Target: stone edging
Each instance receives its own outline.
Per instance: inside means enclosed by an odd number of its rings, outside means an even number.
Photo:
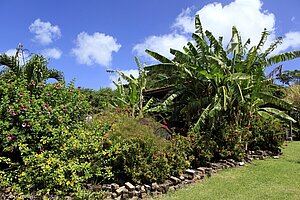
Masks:
[[[172,176],[164,182],[160,184],[156,183],[139,185],[134,185],[128,181],[124,185],[120,185],[116,183],[109,184],[97,185],[88,184],[87,187],[88,190],[96,192],[102,190],[105,192],[104,199],[114,199],[118,200],[125,199],[145,199],[153,197],[157,197],[167,193],[168,192],[177,190],[187,185],[194,183],[203,179],[206,177],[209,177],[224,169],[235,167],[242,167],[247,163],[251,163],[252,160],[262,160],[271,157],[278,159],[280,155],[275,155],[269,151],[264,151],[259,150],[255,151],[249,151],[247,156],[245,160],[240,161],[236,161],[232,159],[220,160],[217,162],[208,164],[208,167],[199,167],[196,169],[187,169],[184,174],[178,177]],[[0,200],[12,199],[16,199],[16,196],[9,191],[0,191]],[[70,200],[74,199],[72,195],[62,198]],[[62,199],[57,196],[53,196],[49,199]],[[28,199],[41,199],[33,196]]]
[[[274,159],[278,159],[280,155],[275,155],[269,151],[264,151],[258,150],[256,151],[249,151],[246,159],[240,161],[236,161],[232,159],[220,160],[215,163],[209,163],[208,166],[210,167],[199,167],[196,169],[189,169],[185,171],[185,173],[178,177],[171,176],[170,178],[163,183],[159,184],[157,183],[138,185],[133,185],[132,183],[128,182],[121,186],[115,183],[109,184],[104,184],[100,187],[105,191],[105,200],[112,199],[120,200],[123,199],[146,199],[152,197],[157,197],[167,193],[169,191],[174,191],[192,183],[194,183],[203,179],[206,177],[209,177],[224,169],[236,167],[242,167],[247,163],[251,163],[252,160],[263,160],[267,158],[273,157]]]

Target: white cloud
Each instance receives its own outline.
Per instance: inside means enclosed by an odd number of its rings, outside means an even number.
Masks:
[[[161,54],[170,58],[173,56],[170,53],[170,48],[181,50],[182,48],[188,41],[187,37],[183,35],[172,33],[168,34],[159,36],[151,36],[145,39],[146,40],[142,43],[136,44],[133,49],[133,52],[137,52],[137,56],[147,58],[149,59],[151,57],[144,51],[147,49],[157,52]]]
[[[110,74],[109,77],[109,78],[111,81],[110,87],[113,89],[116,89],[116,87],[113,83],[113,81],[117,83],[119,78],[121,77],[116,73],[112,73],[114,74]],[[127,70],[121,70],[125,75],[129,76],[130,74],[134,76],[136,79],[139,75],[139,71],[136,69],[131,69]],[[125,84],[128,82],[123,79],[121,79],[122,83]]]
[[[60,49],[56,48],[47,48],[49,49],[45,49],[42,51],[42,55],[48,58],[59,59],[61,57],[62,53],[62,51]]]
[[[10,49],[6,51],[5,54],[9,56],[15,56],[16,54],[16,49]]]
[[[282,52],[287,51],[290,49],[299,49],[300,47],[300,32],[287,32],[283,38],[282,43],[282,44],[277,47],[272,53],[272,55]]]
[[[57,25],[53,25],[49,22],[44,22],[40,20],[42,19],[36,19],[29,27],[30,32],[34,34],[35,34],[34,38],[33,40],[43,45],[47,45],[53,42],[53,40],[59,39],[61,37],[61,33],[60,29]]]
[[[296,18],[294,15],[291,19],[291,22],[293,22],[297,19]]]
[[[179,29],[179,30],[184,32],[185,33],[193,33],[195,31],[194,24],[194,15],[192,13],[192,9],[190,8],[186,8],[188,9],[183,10],[178,16],[175,21],[175,22],[172,27],[175,29]]]
[[[114,52],[118,52],[121,47],[121,45],[117,43],[116,39],[111,36],[107,35],[103,33],[96,32],[92,35],[90,35],[85,32],[81,32],[77,37],[76,42],[76,47],[71,50],[72,54],[75,55],[78,63],[83,64],[89,65],[98,64],[106,67],[110,65],[112,60],[112,53]]]
[[[241,0],[236,0],[231,3],[224,6],[220,3],[214,3],[208,4],[195,13],[199,14],[203,29],[208,30],[213,33],[216,37],[223,36],[225,45],[227,44],[231,37],[231,30],[232,26],[236,26],[241,35],[244,42],[249,38],[251,39],[251,44],[255,45],[260,41],[261,34],[265,27],[270,33],[269,39],[267,43],[268,44],[275,39],[275,18],[274,14],[270,13],[266,10],[262,10],[262,2],[259,0],[253,0],[249,1]],[[191,15],[190,7],[189,9],[183,11],[177,18],[174,24],[174,27],[189,33],[194,32],[194,15]]]

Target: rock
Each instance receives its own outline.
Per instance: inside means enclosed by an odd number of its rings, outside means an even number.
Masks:
[[[279,159],[279,156],[273,156],[274,159]]]
[[[206,168],[205,171],[208,176],[212,176],[213,172],[212,168]]]
[[[169,191],[171,191],[171,192],[176,190],[175,187],[176,186],[171,186],[170,188],[169,186]]]
[[[142,186],[140,185],[136,185],[135,188],[135,190],[140,191]]]
[[[150,196],[157,197],[158,193],[157,191],[152,191],[151,194],[152,195]]]
[[[152,183],[151,186],[152,191],[156,191],[159,187],[159,185],[155,182],[156,183]]]
[[[182,175],[178,178],[182,181],[185,180],[185,176],[183,175]]]
[[[177,184],[178,183],[182,182],[181,181],[179,178],[172,176],[171,175],[170,180]]]
[[[112,194],[111,192],[111,198],[114,199],[118,197],[118,194],[113,192]]]
[[[127,188],[130,192],[131,191],[135,190],[135,186],[130,183],[131,182],[126,182],[125,184],[126,190]]]
[[[125,188],[125,186],[121,186],[123,187],[119,187],[115,192],[119,195],[121,195],[123,191]]]
[[[128,192],[126,193],[123,192],[122,197],[122,199],[128,199],[129,197]]]
[[[141,185],[140,192],[142,193],[146,193],[146,189],[144,185],[142,187]]]
[[[144,186],[146,190],[151,190],[151,186],[146,184]]]
[[[112,191],[117,191],[115,190],[119,189],[120,186],[118,184],[114,183],[112,183],[111,186]]]
[[[192,175],[193,177],[195,175],[196,171],[191,169],[187,169],[185,172],[188,174]]]
[[[197,169],[201,174],[205,174],[205,168],[201,167],[198,167]]]
[[[158,192],[162,192],[165,191],[165,186],[164,185],[160,185],[157,190]]]
[[[129,198],[133,198],[131,197],[135,196],[135,191],[129,191],[128,194]]]
[[[238,162],[239,167],[240,166],[244,166],[246,164],[243,162]]]
[[[102,186],[100,185],[93,185],[92,187],[94,192],[95,191],[100,191],[102,189],[106,191],[111,191],[111,185],[109,184],[103,184]]]
[[[167,180],[164,182],[164,186],[165,185],[168,187],[173,185],[173,182],[171,180]]]

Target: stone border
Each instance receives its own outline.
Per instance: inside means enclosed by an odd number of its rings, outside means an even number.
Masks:
[[[254,160],[263,160],[272,156],[274,159],[278,159],[280,155],[275,155],[270,151],[266,151],[258,150],[256,151],[249,151],[247,157],[241,161],[236,161],[232,159],[219,160],[218,162],[208,164],[208,167],[199,167],[196,169],[188,169],[181,176],[177,177],[172,176],[164,182],[160,184],[156,183],[156,182],[149,185],[145,184],[141,185],[133,185],[132,183],[128,182],[121,186],[115,183],[109,184],[103,184],[101,189],[105,191],[105,200],[112,199],[118,200],[125,199],[130,199],[134,200],[139,199],[145,199],[153,197],[157,197],[167,193],[168,192],[177,190],[187,185],[194,183],[203,179],[206,177],[209,177],[224,169],[236,167],[243,167],[246,163],[250,163]]]
[[[178,177],[172,176],[164,182],[159,184],[155,182],[151,184],[135,185],[127,181],[124,185],[120,185],[116,183],[108,184],[97,185],[87,184],[87,189],[93,192],[97,192],[103,190],[105,193],[104,198],[105,200],[112,199],[118,200],[125,199],[130,199],[135,200],[140,199],[144,199],[161,196],[166,193],[170,191],[174,191],[179,189],[187,185],[194,183],[203,179],[206,177],[209,177],[224,169],[236,167],[242,167],[247,163],[251,163],[252,160],[263,160],[267,158],[272,157],[277,160],[280,156],[275,154],[270,151],[265,151],[257,150],[255,151],[249,151],[247,157],[241,161],[236,161],[232,159],[228,159],[220,160],[214,163],[208,163],[208,167],[199,167],[196,169],[187,169],[184,174]],[[8,190],[4,191],[0,191],[0,200],[15,199],[16,197],[11,191]],[[64,199],[73,200],[72,196],[68,196],[63,198]],[[53,196],[49,199],[61,199],[57,196]],[[33,196],[28,199],[41,199]]]

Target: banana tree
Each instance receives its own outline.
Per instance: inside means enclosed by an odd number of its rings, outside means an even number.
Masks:
[[[149,100],[145,106],[144,107],[144,102],[143,91],[145,90],[147,82],[146,76],[146,72],[138,59],[135,56],[135,60],[137,64],[139,72],[139,76],[136,78],[131,74],[128,76],[121,71],[117,70],[107,70],[107,72],[113,73],[117,73],[120,77],[117,83],[113,82],[117,88],[117,95],[113,100],[113,107],[127,108],[125,107],[130,108],[130,112],[132,117],[135,117],[137,112],[139,117],[143,117],[144,113],[152,102],[152,99]],[[123,79],[128,83],[124,85],[120,79]]]
[[[286,102],[272,96],[266,89],[269,83],[265,79],[264,72],[265,68],[274,64],[288,60],[294,59],[300,57],[300,51],[289,52],[280,54],[270,57],[270,53],[281,43],[281,38],[277,38],[265,51],[262,50],[269,33],[265,29],[258,44],[248,49],[250,42],[249,38],[243,45],[240,35],[235,27],[232,28],[232,37],[229,44],[226,49],[222,45],[222,37],[216,39],[210,31],[203,31],[199,16],[196,16],[195,21],[196,32],[192,35],[194,43],[190,42],[183,48],[184,52],[179,51],[171,48],[169,52],[175,56],[172,60],[165,57],[155,52],[148,50],[145,51],[161,63],[145,67],[149,72],[150,76],[157,76],[162,77],[156,82],[159,84],[174,85],[176,89],[169,95],[178,94],[171,103],[176,107],[178,111],[177,116],[184,115],[185,119],[194,129],[198,130],[206,128],[215,128],[218,123],[225,119],[230,124],[235,124],[239,126],[243,123],[249,123],[252,115],[256,112],[276,115],[289,120],[294,120],[281,111],[273,107],[268,109],[264,105],[270,103],[287,108],[291,106]]]

